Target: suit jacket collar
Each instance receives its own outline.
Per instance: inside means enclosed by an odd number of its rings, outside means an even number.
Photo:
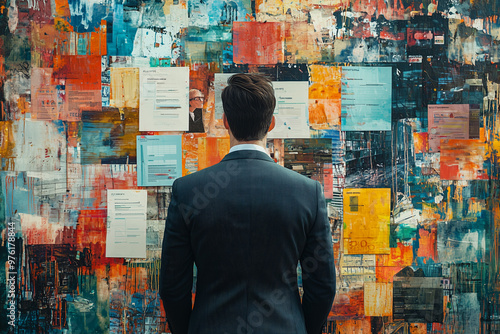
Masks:
[[[232,152],[226,155],[222,160],[223,161],[233,160],[238,159],[257,159],[266,161],[274,163],[274,160],[268,155],[260,151],[256,150],[241,150],[233,152]]]

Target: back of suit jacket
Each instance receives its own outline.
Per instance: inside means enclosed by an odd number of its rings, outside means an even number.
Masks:
[[[326,206],[320,184],[278,165],[267,155],[259,151],[246,150],[229,153],[219,164],[177,180],[173,187],[173,195],[168,214],[162,255],[161,294],[170,323],[175,333],[203,333],[318,334],[331,306],[335,292],[335,277],[330,229],[326,213]],[[190,295],[193,260],[198,268],[195,303],[192,312],[187,299]],[[302,302],[298,291],[296,269],[300,259],[303,272],[304,295]]]

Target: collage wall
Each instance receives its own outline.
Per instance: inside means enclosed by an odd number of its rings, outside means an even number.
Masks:
[[[0,333],[170,333],[158,293],[161,246],[173,179],[216,164],[229,150],[229,138],[222,122],[221,91],[231,73],[264,73],[272,79],[277,98],[276,129],[269,134],[268,149],[278,164],[321,182],[328,203],[337,272],[337,294],[323,333],[500,333],[500,112],[500,0],[403,0],[0,0],[0,262]]]

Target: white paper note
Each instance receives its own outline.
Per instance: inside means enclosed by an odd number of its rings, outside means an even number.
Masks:
[[[291,81],[289,82],[279,81],[273,83],[276,100],[276,105],[274,113],[276,120],[275,128],[268,134],[268,139],[277,138],[310,138],[308,122],[308,91],[309,87],[307,81]]]
[[[147,190],[107,190],[107,227],[106,250],[106,257],[133,258],[146,258],[146,223],[147,201]]]
[[[189,67],[170,67],[168,68],[142,68],[140,72],[140,94],[139,127],[139,131],[188,131],[189,127]]]

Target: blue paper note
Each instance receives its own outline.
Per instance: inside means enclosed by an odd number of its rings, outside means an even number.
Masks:
[[[344,66],[342,69],[342,80],[341,123],[341,131],[390,131],[391,127],[392,67],[370,67]]]
[[[137,179],[138,186],[171,186],[175,179],[182,176],[182,137],[179,135],[155,135],[145,136],[137,136]]]

